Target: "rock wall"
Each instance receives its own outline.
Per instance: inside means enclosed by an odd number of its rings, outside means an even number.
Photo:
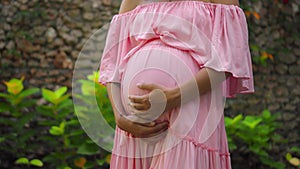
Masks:
[[[0,10],[1,14],[0,19],[0,75],[1,81],[6,81],[14,77],[19,78],[25,76],[25,86],[37,86],[53,89],[59,86],[66,86],[71,87],[72,73],[75,61],[86,40],[98,29],[110,21],[111,17],[118,12],[120,1],[114,0],[46,0],[42,1],[36,0],[2,0],[0,3]],[[284,152],[293,145],[299,146],[300,141],[299,130],[300,118],[299,114],[300,110],[300,48],[299,34],[300,30],[299,23],[300,19],[299,6],[299,1],[295,0],[284,4],[279,1],[258,1],[247,8],[251,46],[253,58],[261,58],[263,51],[266,51],[274,57],[266,60],[266,67],[256,61],[253,66],[255,81],[255,93],[251,95],[241,95],[236,98],[227,100],[226,113],[229,115],[234,115],[238,113],[249,114],[259,114],[263,109],[268,109],[274,112],[282,112],[281,120],[284,124],[280,131],[288,140],[288,146],[280,148],[275,152]],[[2,82],[0,85],[0,91],[4,91],[5,87]]]
[[[71,87],[72,74],[74,63],[87,39],[98,29],[110,21],[112,15],[118,11],[119,1],[103,0],[46,0],[42,1],[36,0],[15,0],[13,1],[5,0],[0,2],[0,50],[1,62],[0,77],[2,80],[8,80],[13,77],[19,78],[22,76],[26,77],[24,83],[28,86],[41,86],[52,89],[63,85]],[[0,91],[6,90],[2,82],[0,86]]]
[[[300,111],[300,44],[299,37],[300,27],[296,26],[300,23],[299,1],[288,1],[288,3],[283,3],[280,1],[257,1],[249,10],[257,11],[259,13],[259,17],[248,16],[249,30],[253,61],[253,69],[255,81],[255,93],[251,95],[246,95],[240,96],[234,99],[228,100],[227,113],[259,114],[263,109],[268,109],[272,112],[281,112],[282,114],[281,120],[283,123],[282,133],[289,141],[290,146],[299,144],[300,140],[299,132],[295,132],[300,129],[300,119],[298,115]],[[255,58],[264,54],[266,50],[271,55],[270,59],[267,59],[265,64],[262,64],[255,61]]]

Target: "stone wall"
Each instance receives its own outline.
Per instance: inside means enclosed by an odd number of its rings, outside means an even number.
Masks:
[[[36,86],[54,89],[59,86],[66,86],[71,87],[72,73],[74,65],[79,53],[87,39],[98,29],[110,21],[111,17],[117,13],[120,1],[114,0],[46,0],[42,1],[36,0],[2,0],[0,3],[0,53],[1,61],[0,76],[1,80],[0,91],[4,91],[5,87],[2,82],[10,79],[14,77],[19,78],[25,76],[25,86]],[[287,147],[276,148],[273,153],[284,153],[290,147],[294,145],[300,146],[299,126],[300,122],[300,84],[300,47],[299,34],[300,30],[299,23],[300,19],[299,6],[299,0],[290,1],[286,4],[277,1],[259,1],[252,5],[249,10],[258,12],[260,16],[249,15],[248,18],[251,43],[257,45],[259,49],[252,47],[252,53],[253,57],[260,56],[262,51],[267,51],[274,57],[273,61],[268,59],[265,66],[259,63],[253,64],[254,75],[255,79],[255,93],[251,95],[241,95],[236,98],[227,100],[226,110],[226,114],[232,116],[238,113],[247,114],[259,114],[263,109],[268,109],[274,112],[282,112],[281,120],[284,124],[280,131],[288,140]]]
[[[251,95],[244,95],[228,101],[227,113],[231,112],[236,113],[255,114],[260,113],[263,109],[268,109],[272,112],[282,112],[282,117],[281,119],[284,124],[282,130],[282,134],[284,134],[289,141],[290,144],[296,144],[300,142],[299,132],[295,132],[300,128],[300,119],[298,114],[300,111],[300,45],[299,37],[300,27],[296,26],[300,23],[299,1],[289,1],[286,5],[280,2],[276,3],[270,3],[270,1],[258,1],[252,6],[252,10],[259,12],[260,16],[260,19],[249,16],[248,19],[251,45],[255,45],[259,46],[260,50],[252,50],[252,56],[255,57],[261,55],[262,51],[268,51],[268,53],[272,54],[273,58],[266,61],[266,65],[254,62],[253,67],[255,82],[255,93]]]
[[[112,15],[118,11],[119,1],[102,0],[45,0],[41,1],[37,0],[15,0],[13,1],[5,0],[0,3],[1,16],[0,17],[0,50],[1,62],[0,77],[2,80],[8,80],[13,77],[19,78],[22,76],[26,77],[24,83],[28,86],[41,86],[52,89],[63,85],[71,87],[72,74],[74,63],[87,39],[98,29],[110,21]],[[0,86],[0,91],[6,90],[2,82]]]
[[[285,4],[280,1],[258,1],[250,6],[250,11],[258,12],[259,17],[251,15],[247,17],[249,26],[250,40],[251,44],[258,47],[251,47],[253,60],[265,51],[273,56],[273,59],[267,59],[265,65],[258,62],[253,61],[253,66],[255,89],[255,93],[250,95],[241,95],[236,98],[227,100],[225,113],[230,116],[240,113],[247,115],[260,114],[264,109],[268,109],[273,113],[280,112],[281,116],[280,120],[283,124],[278,133],[282,134],[288,141],[283,147],[272,147],[272,155],[279,159],[283,160],[289,148],[296,146],[300,147],[300,134],[299,136],[300,120],[299,116],[300,108],[300,43],[299,38],[300,27],[298,26],[300,22],[299,1],[293,0]]]

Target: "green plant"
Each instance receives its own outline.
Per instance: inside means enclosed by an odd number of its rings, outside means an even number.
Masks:
[[[75,167],[78,162],[76,163],[77,159],[84,155],[90,156],[99,155],[100,151],[99,147],[93,142],[88,138],[81,126],[77,118],[74,114],[73,102],[70,98],[70,94],[66,94],[68,88],[62,87],[54,91],[46,89],[42,89],[42,96],[48,103],[38,106],[37,110],[46,117],[45,121],[40,121],[40,124],[50,127],[48,131],[52,135],[51,137],[47,136],[42,139],[49,141],[50,138],[53,142],[53,149],[50,154],[46,155],[43,161],[47,162],[58,168]],[[87,162],[83,165],[81,161],[80,166],[86,168],[90,168],[94,167],[97,163]],[[54,119],[50,121],[49,119]]]
[[[26,152],[33,153],[37,149],[37,145],[31,144],[33,136],[37,134],[37,131],[31,128],[34,123],[33,119],[37,116],[33,111],[33,108],[37,100],[31,97],[39,91],[38,87],[24,90],[23,82],[24,78],[23,76],[21,79],[16,79],[14,78],[7,82],[4,82],[7,88],[6,93],[0,93],[0,100],[3,99],[0,103],[0,110],[1,116],[0,121],[1,127],[6,130],[1,131],[0,144],[0,150],[2,153],[13,154],[17,154],[21,156],[26,155]]]
[[[289,151],[290,152],[286,154],[286,160],[292,165],[296,167],[300,168],[300,159],[298,157],[292,156],[292,154],[290,153],[300,154],[300,148],[296,147],[292,147]]]
[[[253,116],[248,115],[245,118],[240,114],[233,118],[225,117],[225,123],[227,131],[228,137],[229,148],[232,150],[236,150],[238,148],[244,151],[244,153],[253,153],[259,156],[260,161],[264,164],[270,167],[278,169],[282,169],[285,167],[284,163],[275,161],[268,153],[271,149],[273,144],[279,143],[284,141],[280,134],[276,134],[276,130],[281,124],[275,120],[279,117],[279,113],[272,115],[269,110],[264,110],[261,115]],[[241,148],[245,146],[247,148]]]
[[[88,75],[87,80],[82,79],[78,81],[81,83],[81,94],[79,95],[74,96],[80,99],[80,100],[84,102],[84,104],[81,104],[85,107],[81,107],[84,112],[87,113],[86,111],[90,110],[91,108],[86,109],[85,110],[86,106],[97,106],[97,109],[101,110],[102,115],[106,121],[111,127],[115,128],[116,125],[114,117],[112,112],[112,108],[110,102],[108,98],[106,87],[101,84],[97,82],[99,76],[99,72],[95,72],[91,75]],[[96,105],[94,103],[94,99],[96,99]]]
[[[15,161],[16,164],[27,165],[27,168],[30,168],[30,166],[41,167],[43,166],[43,162],[42,161],[38,159],[34,159],[30,160],[29,159],[25,157],[22,157],[18,159]]]
[[[7,91],[0,93],[0,120],[1,132],[0,140],[1,160],[6,162],[0,164],[13,169],[13,164],[26,166],[28,168],[40,166],[48,168],[56,168],[60,169],[75,168],[94,168],[97,166],[106,166],[109,161],[109,153],[101,150],[85,133],[80,124],[74,112],[73,103],[71,99],[71,95],[67,93],[68,89],[64,86],[54,91],[43,88],[41,90],[37,88],[25,89],[23,85],[24,78],[19,79],[13,79],[5,83],[7,87]]]

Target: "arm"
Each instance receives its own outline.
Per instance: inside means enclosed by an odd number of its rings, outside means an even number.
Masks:
[[[239,0],[212,0],[213,3],[218,3],[230,5],[234,5],[239,6]]]
[[[183,104],[188,102],[200,95],[204,94],[209,91],[213,88],[218,85],[232,74],[225,72],[218,72],[212,69],[208,68],[202,68],[195,76],[194,78],[185,83],[178,87],[170,89],[160,86],[153,84],[142,84],[137,87],[142,88],[140,89],[151,91],[147,94],[142,96],[131,96],[129,97],[131,101],[131,105],[135,110],[135,114],[149,109],[149,99],[151,94],[154,94],[153,90],[159,89],[165,94],[166,100],[156,101],[166,105],[165,111],[167,111],[178,106],[182,103]],[[198,88],[198,93],[194,91]],[[183,95],[184,100],[181,100]]]
[[[131,11],[132,10],[138,5],[139,5],[141,0],[122,0],[122,2],[119,10],[119,14],[120,14]]]

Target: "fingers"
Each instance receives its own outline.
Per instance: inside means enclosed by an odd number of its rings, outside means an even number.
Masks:
[[[149,95],[147,94],[148,95],[138,96],[129,96],[130,101],[131,102],[127,104],[132,108],[132,113],[139,113],[139,111],[145,111],[149,109],[151,105],[149,101]]]
[[[147,127],[154,127],[156,124],[154,121],[153,122],[145,123],[137,123],[140,125]]]
[[[149,95],[147,94],[145,95],[140,96],[134,95],[135,96],[131,95],[128,97],[129,98],[131,102],[136,103],[142,103],[149,102]]]
[[[135,95],[129,95],[128,97],[130,101],[129,106],[131,106],[133,112],[138,113],[140,112],[138,111],[144,111],[148,110],[151,106],[150,101],[150,96],[152,96],[152,98],[157,98],[154,96],[160,96],[157,91],[157,89],[160,91],[162,91],[163,87],[155,84],[138,84],[137,86],[141,89],[151,91],[150,93],[141,96]],[[160,101],[161,99],[155,102],[160,102],[165,103],[165,101]]]
[[[151,91],[155,89],[164,89],[160,86],[155,84],[137,84],[137,85],[140,89],[145,90]]]
[[[143,138],[152,137],[160,134],[164,132],[168,129],[168,122],[163,122],[158,124],[157,124],[153,127],[149,127],[147,133],[143,134],[142,136]]]
[[[150,108],[151,104],[148,102],[146,103],[129,103],[129,107],[130,105],[133,110],[132,111],[136,110],[143,111],[148,110]]]
[[[143,90],[147,90],[150,91],[158,88],[160,86],[153,84],[148,84],[141,83],[137,84],[137,87]]]

